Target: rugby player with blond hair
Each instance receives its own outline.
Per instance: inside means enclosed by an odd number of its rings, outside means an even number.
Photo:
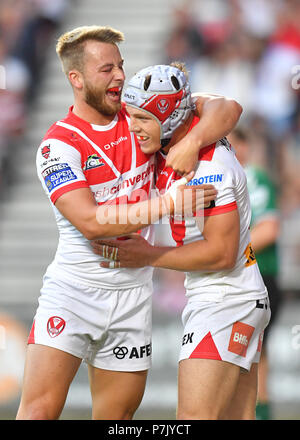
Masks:
[[[99,268],[99,258],[93,253],[90,239],[119,236],[140,230],[143,237],[152,243],[152,230],[147,226],[165,215],[171,215],[177,210],[176,193],[189,193],[190,188],[184,186],[191,174],[165,195],[149,198],[154,176],[154,156],[143,153],[134,134],[129,132],[129,117],[121,98],[125,77],[122,58],[118,46],[125,38],[119,30],[100,26],[84,26],[70,31],[59,37],[57,51],[65,74],[73,90],[74,102],[65,118],[52,124],[37,150],[36,163],[38,175],[53,208],[59,232],[59,242],[55,257],[45,273],[37,310],[29,337],[22,393],[17,419],[57,419],[62,412],[70,385],[82,361],[87,362],[88,366],[94,419],[131,419],[141,401],[151,360],[151,314],[152,268],[127,269],[119,268],[115,261],[111,261],[111,269]],[[169,162],[182,174],[192,171],[199,149],[229,132],[238,121],[241,111],[239,104],[232,100],[213,96],[198,96],[197,107],[203,116],[195,129],[173,151]],[[212,185],[203,185],[204,199],[199,202],[194,189],[189,209],[195,210],[214,199],[216,192]]]

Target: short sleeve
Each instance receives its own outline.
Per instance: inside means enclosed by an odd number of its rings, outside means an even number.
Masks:
[[[231,168],[219,167],[214,165],[214,167],[203,168],[199,167],[194,177],[190,183],[192,185],[213,184],[218,191],[216,200],[207,208],[204,209],[203,215],[206,217],[208,216],[222,214],[237,209],[237,206],[235,192],[235,176]]]
[[[79,188],[89,187],[82,169],[81,162],[81,154],[76,148],[57,139],[47,139],[39,146],[36,157],[37,174],[46,193],[54,204],[61,195],[69,191]]]

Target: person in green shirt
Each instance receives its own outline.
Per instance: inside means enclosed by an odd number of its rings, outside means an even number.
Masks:
[[[251,226],[251,241],[263,280],[268,290],[271,310],[271,319],[269,324],[264,333],[264,339],[258,373],[258,394],[256,412],[256,418],[267,420],[271,418],[271,411],[268,390],[268,367],[267,342],[270,330],[276,319],[280,307],[281,299],[281,293],[278,284],[277,278],[279,269],[278,258],[278,248],[277,243],[280,225],[276,197],[276,188],[274,183],[264,168],[250,162],[251,142],[249,133],[244,129],[239,127],[234,130],[229,138],[232,142],[238,159],[244,168],[247,176],[249,194],[252,213]]]

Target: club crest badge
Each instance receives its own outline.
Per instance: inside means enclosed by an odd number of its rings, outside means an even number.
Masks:
[[[48,159],[50,155],[50,144],[45,146],[44,146],[41,151],[42,156],[46,159]]]
[[[66,324],[65,320],[57,316],[52,316],[54,317],[50,317],[47,323],[47,329],[49,336],[53,338],[59,336],[57,335],[61,334],[64,329],[66,325]]]
[[[168,110],[169,106],[169,101],[166,99],[160,99],[157,103],[157,107],[159,111],[163,114],[164,113]]]

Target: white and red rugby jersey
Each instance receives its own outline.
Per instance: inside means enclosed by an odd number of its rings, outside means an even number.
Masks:
[[[57,250],[54,260],[47,269],[47,273],[63,278],[74,279],[89,285],[110,288],[128,288],[140,285],[151,280],[153,269],[148,267],[135,269],[106,269],[99,266],[102,258],[94,254],[88,240],[62,215],[55,206],[56,200],[63,194],[78,188],[90,188],[98,204],[113,201],[118,203],[137,202],[148,197],[153,186],[154,164],[154,156],[144,154],[139,147],[133,134],[129,132],[129,118],[123,106],[112,122],[104,126],[93,125],[76,116],[72,111],[72,106],[66,118],[55,123],[50,127],[37,151],[36,162],[38,175],[45,191],[51,201],[55,215],[59,232],[59,241]],[[152,242],[153,238],[152,227],[147,227],[140,233],[148,240]]]
[[[268,295],[264,284],[253,252],[251,248],[249,227],[250,225],[251,213],[246,176],[228,141],[224,138],[218,142],[202,149],[199,154],[199,159],[193,179],[187,185],[213,184],[218,191],[217,197],[211,207],[204,209],[202,213],[204,217],[228,212],[238,208],[240,219],[240,237],[239,250],[236,264],[233,269],[220,272],[209,272],[197,271],[187,272],[185,280],[186,293],[189,298],[197,295],[198,300],[222,301],[226,296],[226,299],[262,299]],[[183,221],[171,219],[170,223],[172,236],[177,246],[204,239],[194,217]],[[173,169],[165,167],[165,157],[160,151],[157,155],[157,171],[156,188],[161,192],[168,189],[173,182],[181,177],[176,174]],[[190,128],[198,122],[199,118],[195,117]]]

